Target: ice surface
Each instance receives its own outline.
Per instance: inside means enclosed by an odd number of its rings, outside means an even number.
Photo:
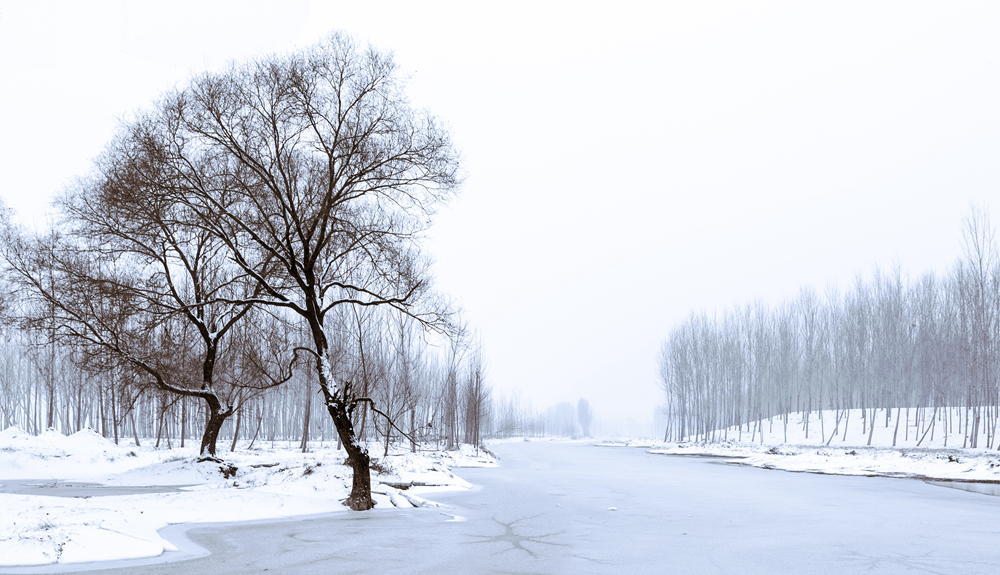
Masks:
[[[917,480],[788,473],[721,464],[710,458],[660,456],[641,449],[597,447],[583,442],[532,441],[496,446],[502,465],[496,469],[463,469],[464,476],[477,487],[434,495],[445,508],[379,509],[362,513],[344,512],[289,521],[213,525],[189,531],[190,538],[213,553],[178,563],[129,563],[110,573],[175,574],[278,572],[283,574],[356,573],[449,575],[474,573],[613,574],[711,573],[754,574],[906,573],[993,574],[1000,563],[1000,551],[995,544],[1000,498],[942,488]]]

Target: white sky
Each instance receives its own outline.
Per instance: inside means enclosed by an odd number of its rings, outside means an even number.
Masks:
[[[657,349],[670,330],[694,309],[718,310],[759,297],[775,303],[803,287],[847,286],[855,274],[898,260],[912,275],[948,267],[961,252],[961,221],[972,201],[1000,213],[1000,4],[993,2],[707,2],[451,2],[251,2],[175,1],[139,6],[132,2],[0,2],[0,195],[29,221],[44,223],[47,200],[75,176],[85,172],[122,117],[201,70],[221,67],[225,62],[312,43],[336,28],[395,53],[402,70],[412,75],[410,96],[445,121],[462,151],[468,178],[461,197],[440,214],[430,244],[440,288],[456,297],[484,342],[492,382],[501,389],[518,388],[539,407],[587,396],[599,416],[633,413],[646,419],[661,398],[656,376]]]

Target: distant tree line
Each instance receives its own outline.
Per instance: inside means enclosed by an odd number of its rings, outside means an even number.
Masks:
[[[477,444],[496,434],[497,400],[486,374],[479,345],[468,341],[456,346],[446,341],[431,341],[416,322],[400,314],[370,312],[362,317],[334,317],[334,375],[357,384],[374,401],[353,413],[353,421],[361,442],[378,442],[386,446],[401,443],[414,449],[453,449],[461,443]],[[201,444],[213,414],[210,405],[198,397],[164,390],[122,368],[98,365],[83,351],[58,339],[50,339],[50,332],[7,325],[0,339],[0,430],[15,425],[34,435],[49,429],[68,434],[88,427],[117,442],[127,440],[164,448]],[[326,413],[313,372],[301,364],[274,381],[262,370],[268,354],[292,356],[294,347],[301,345],[302,333],[262,322],[240,342],[241,349],[227,348],[223,356],[237,354],[238,358],[217,363],[213,390],[231,413],[220,427],[215,437],[226,442],[218,451],[235,449],[237,444],[289,442],[304,450],[321,445],[338,445],[339,437]],[[507,409],[509,421],[521,422],[525,412]],[[512,424],[514,430],[526,427]]]
[[[359,409],[353,417],[361,441],[389,446],[402,445],[415,450],[457,448],[462,443],[480,446],[484,440],[514,437],[577,436],[584,420],[569,416],[573,405],[567,402],[540,411],[518,393],[498,392],[489,382],[479,344],[468,344],[454,356],[452,346],[429,342],[410,320],[397,316],[362,327],[361,337],[353,317],[336,331],[345,339],[337,341],[336,374],[346,379],[362,381],[380,409],[391,415],[398,429],[371,410]],[[82,356],[70,346],[45,339],[46,333],[7,326],[0,337],[0,430],[14,425],[34,435],[51,429],[65,435],[89,428],[116,442],[130,442],[162,448],[176,448],[200,444],[210,414],[206,403],[188,396],[172,394],[123,376],[122,372],[90,369]],[[225,404],[234,406],[234,413],[223,422],[218,434],[220,455],[235,449],[279,443],[305,450],[338,445],[338,436],[324,410],[313,374],[307,369],[296,369],[282,386],[222,386]],[[269,344],[290,349],[296,345],[294,332],[283,332],[280,339]],[[219,380],[229,382],[229,373],[222,369]],[[593,412],[586,400],[582,400],[588,415]]]
[[[762,440],[761,423],[776,416],[783,418],[785,434],[790,413],[802,412],[807,433],[821,433],[827,442],[845,429],[851,410],[859,410],[870,442],[879,409],[884,411],[886,422],[895,410],[894,439],[916,435],[921,443],[928,434],[959,431],[964,437],[963,447],[1000,447],[997,435],[1000,412],[1000,265],[994,230],[985,211],[973,208],[964,225],[965,253],[946,274],[927,273],[915,281],[905,277],[898,265],[888,271],[876,268],[871,278],[859,278],[844,294],[832,289],[822,296],[804,288],[797,299],[773,306],[760,301],[734,308],[720,314],[696,313],[673,329],[660,350],[659,373],[665,396],[666,439],[733,440],[728,429],[736,428],[741,439]],[[911,409],[917,410],[913,429],[898,426]]]

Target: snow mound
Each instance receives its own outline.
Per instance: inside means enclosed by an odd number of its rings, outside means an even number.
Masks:
[[[16,446],[27,442],[32,436],[17,426],[12,426],[0,431],[0,449],[7,448],[13,448]]]
[[[96,431],[90,428],[86,428],[71,435],[64,437],[62,441],[65,449],[70,450],[76,453],[83,451],[95,453],[99,452],[106,453],[109,451],[125,451],[123,447],[116,445]]]
[[[50,429],[35,437],[17,427],[10,427],[0,432],[0,477],[10,479],[58,478],[80,480],[122,471],[153,462],[157,456],[140,457],[140,451],[130,446],[116,445],[92,429],[85,429],[68,436]]]
[[[62,434],[52,429],[47,430],[38,436],[33,436],[15,425],[0,432],[0,450],[9,451],[17,451],[40,457],[56,456],[61,457],[73,455],[91,457],[98,455],[124,455],[130,449],[115,444],[92,429],[87,428],[68,436]]]

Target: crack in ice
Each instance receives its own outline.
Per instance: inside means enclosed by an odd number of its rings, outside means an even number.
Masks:
[[[509,544],[510,546],[494,553],[495,555],[514,550],[519,550],[523,551],[532,557],[537,558],[536,554],[524,546],[525,543],[533,543],[552,546],[564,546],[568,545],[541,540],[541,539],[562,534],[565,531],[535,535],[522,535],[516,532],[514,526],[519,522],[536,518],[541,514],[523,518],[507,523],[503,522],[493,517],[492,521],[504,527],[504,532],[497,535],[467,535],[471,537],[476,537],[482,540],[467,542],[472,544],[481,543],[494,543]]]

